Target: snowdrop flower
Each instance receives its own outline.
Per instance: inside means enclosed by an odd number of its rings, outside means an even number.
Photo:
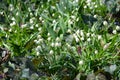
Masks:
[[[80,40],[83,41],[84,39],[84,37],[81,37]]]
[[[75,16],[71,16],[72,20],[73,19],[77,18]]]
[[[42,29],[41,27],[37,29],[39,30],[37,31],[40,31],[41,33]]]
[[[23,24],[22,23],[21,28],[23,28],[27,27],[27,24]]]
[[[100,35],[98,35],[98,40],[102,39],[102,36]]]
[[[13,17],[10,19],[13,21],[15,21],[15,18]]]
[[[97,18],[97,15],[94,15],[94,18]]]
[[[108,44],[105,44],[103,48],[105,50],[109,48],[107,47],[109,47],[111,43],[106,43]]]
[[[61,45],[61,43],[60,42],[56,42],[55,45],[55,47],[60,47]]]
[[[116,30],[120,30],[120,26],[116,26]]]
[[[79,19],[79,18],[77,18],[76,20],[78,23]]]
[[[73,24],[73,21],[72,20],[68,20],[68,24]]]
[[[37,46],[36,51],[39,52],[37,51],[41,50],[41,46]]]
[[[41,37],[41,35],[38,35],[37,38],[40,39]]]
[[[10,22],[10,26],[12,26],[16,25],[16,22],[14,20],[11,24]]]
[[[108,24],[107,20],[106,22],[105,20],[103,23],[104,26],[107,26]]]
[[[30,23],[32,24],[34,22],[33,19],[30,19]]]
[[[91,34],[92,37],[96,37],[95,36],[94,32],[93,34]]]
[[[37,51],[36,54],[38,57],[40,53]]]
[[[39,27],[38,23],[37,25],[36,23],[35,27]]]
[[[50,50],[49,54],[53,54],[55,52],[52,50]]]
[[[55,43],[52,42],[51,45],[53,48],[55,45]]]
[[[88,7],[85,5],[84,8],[85,9]]]
[[[114,29],[112,33],[114,34],[117,34],[117,31],[115,30]]]
[[[80,60],[79,63],[79,65],[83,65],[83,60]]]
[[[84,36],[83,30],[81,30],[80,33],[81,36]]]
[[[56,20],[53,20],[52,24],[54,24],[52,25],[56,24]]]
[[[90,42],[91,40],[92,39],[88,38],[87,41]]]
[[[77,37],[75,37],[76,42],[79,42],[79,38]]]
[[[97,8],[99,6],[96,5],[93,7]]]
[[[42,17],[39,17],[39,20],[42,21]]]
[[[90,33],[85,34],[87,35],[88,38],[90,35]]]
[[[17,16],[20,14],[17,12],[16,15]]]
[[[99,53],[98,52],[98,50],[95,50],[95,54]]]
[[[88,0],[85,2],[90,3],[91,3],[91,0]]]
[[[50,41],[51,39],[51,37],[47,37],[49,38],[46,40]]]
[[[52,15],[53,16],[55,16],[54,12]]]
[[[59,36],[58,38],[57,36],[56,41],[59,42],[60,40]]]
[[[10,27],[9,32],[12,32],[12,29]]]
[[[71,33],[71,29],[68,29],[67,32],[70,33]]]
[[[30,29],[34,29],[34,28],[33,24],[30,28]]]

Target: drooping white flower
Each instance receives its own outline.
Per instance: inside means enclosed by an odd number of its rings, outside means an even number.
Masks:
[[[106,26],[108,25],[108,22],[107,21],[103,21],[103,25]]]
[[[117,31],[115,30],[114,29],[112,33],[114,34],[117,34]]]
[[[83,64],[83,60],[80,60],[79,63],[79,65],[82,65]]]

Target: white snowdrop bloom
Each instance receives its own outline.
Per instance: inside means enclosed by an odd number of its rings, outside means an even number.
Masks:
[[[116,26],[116,30],[120,30],[120,26]]]
[[[73,24],[72,20],[69,19],[68,22],[68,24]]]
[[[97,15],[94,15],[94,18],[97,18]]]
[[[106,26],[108,25],[108,22],[107,21],[103,21],[103,25]]]
[[[27,24],[23,24],[22,23],[21,28],[23,28],[27,27]]]
[[[117,31],[115,30],[114,29],[112,33],[114,34],[117,34]]]
[[[3,15],[4,13],[5,12],[1,11],[0,14]]]
[[[12,32],[12,29],[10,27],[9,32]]]
[[[93,7],[97,8],[99,6],[96,5]]]
[[[39,26],[38,31],[42,31],[42,28],[40,27]]]
[[[48,37],[47,40],[50,41],[51,39],[51,37]]]
[[[52,15],[53,16],[55,16],[54,12]]]
[[[98,35],[98,40],[102,39],[102,36],[100,35]]]
[[[56,41],[59,42],[60,40],[59,36],[58,38],[57,36]]]
[[[84,8],[85,9],[88,7],[85,5]]]
[[[96,37],[95,36],[94,32],[93,34],[91,34],[92,37]]]
[[[42,21],[42,17],[39,17],[39,20]]]
[[[80,60],[79,63],[79,65],[82,65],[83,64],[83,60]]]
[[[92,39],[88,38],[87,41],[90,42],[91,40]]]
[[[71,33],[71,29],[68,29],[67,32],[70,33]]]
[[[80,35],[84,37],[84,34],[82,29],[80,32]]]
[[[75,38],[78,36],[74,33],[73,36]]]
[[[14,7],[12,4],[10,4],[9,9],[11,11],[13,11]]]
[[[79,18],[77,18],[76,20],[78,23],[79,19]]]
[[[38,35],[37,38],[40,39],[41,37],[41,35]]]
[[[80,40],[83,41],[84,39],[84,37],[81,37]]]
[[[35,27],[39,27],[38,23],[37,25],[36,23]]]
[[[79,42],[79,38],[77,37],[75,37],[75,41],[78,42]]]
[[[15,21],[15,18],[13,17],[10,19],[13,21]]]
[[[80,30],[77,30],[76,33],[78,36],[80,34]]]
[[[85,2],[90,3],[91,3],[91,0],[88,0]]]
[[[30,23],[32,24],[34,22],[33,19],[30,19]]]
[[[77,12],[79,8],[75,8],[75,9]]]
[[[49,54],[53,54],[55,52],[52,50],[50,50]]]
[[[90,37],[90,33],[87,33],[86,36],[89,37]]]
[[[34,13],[30,12],[30,16],[33,16],[33,14]]]
[[[34,40],[35,43],[37,43],[37,40]]]
[[[41,50],[41,46],[37,46],[36,51],[39,52],[37,51]]]
[[[16,22],[14,20],[11,24],[10,22],[10,26],[12,26],[16,25]]]
[[[76,17],[72,15],[71,18],[73,19],[77,18]]]
[[[56,42],[55,45],[55,47],[60,47],[61,45],[61,43],[60,42]]]
[[[56,20],[53,20],[52,24],[56,24]]]
[[[61,18],[60,14],[58,17],[59,18]]]
[[[41,37],[38,41],[41,43],[42,41],[43,43],[43,39]]]
[[[39,56],[40,52],[39,53],[37,50],[36,55]]]
[[[76,3],[80,2],[78,1],[80,0],[75,0]]]
[[[42,20],[42,23],[44,23],[44,20]]]
[[[51,45],[53,48],[55,45],[55,43],[52,42]]]
[[[34,28],[33,24],[31,27],[30,25],[30,29],[34,29]]]
[[[103,50],[104,50],[108,49],[109,45],[110,47],[111,41],[110,43],[106,43],[103,48]]]
[[[49,36],[50,36],[50,33],[46,34]]]
[[[98,52],[98,50],[95,50],[95,54],[99,53]]]

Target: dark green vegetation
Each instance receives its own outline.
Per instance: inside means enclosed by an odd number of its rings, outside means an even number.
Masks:
[[[0,0],[0,80],[11,80],[9,79],[16,80],[112,80],[110,79],[116,80],[120,80],[120,4],[119,0]]]

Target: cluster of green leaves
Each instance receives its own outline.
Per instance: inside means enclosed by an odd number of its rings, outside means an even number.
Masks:
[[[0,46],[5,48],[9,50],[11,54],[10,60],[9,58],[7,62],[0,64],[0,75],[2,79],[29,80],[74,80],[72,79],[80,80],[94,80],[92,79],[106,80],[110,77],[112,79],[120,79],[120,60],[119,62],[120,56],[120,26],[115,24],[116,19],[107,14],[113,14],[113,10],[117,11],[119,8],[118,1],[111,2],[114,0],[6,0],[2,0],[0,4]]]

